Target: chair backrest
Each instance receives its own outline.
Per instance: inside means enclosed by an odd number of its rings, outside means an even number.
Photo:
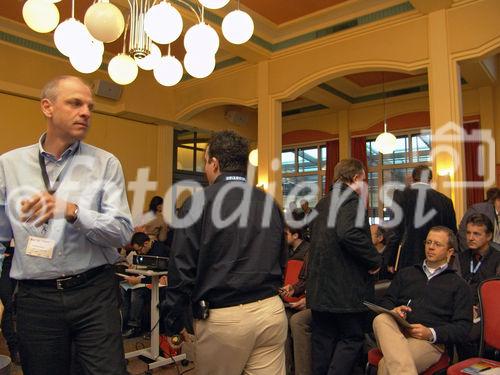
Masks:
[[[285,275],[285,280],[284,284],[286,285],[291,284],[291,285],[295,284],[298,280],[298,277],[301,269],[304,262],[301,260],[288,260]],[[301,297],[284,297],[285,302],[294,302],[298,301]]]
[[[478,290],[481,313],[481,335],[480,356],[483,356],[484,345],[490,346],[496,349],[500,349],[500,304],[498,300],[500,296],[500,277],[493,278],[483,281],[479,286]]]

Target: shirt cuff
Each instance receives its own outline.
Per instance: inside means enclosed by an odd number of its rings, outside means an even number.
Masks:
[[[431,332],[433,337],[431,338],[433,339],[429,340],[431,343],[435,343],[437,340],[437,338],[435,330],[433,328],[429,328]]]
[[[89,209],[79,206],[79,210],[76,221],[73,224],[74,227],[80,230],[82,230],[86,232],[91,230],[95,226],[95,222],[97,218],[97,213]]]

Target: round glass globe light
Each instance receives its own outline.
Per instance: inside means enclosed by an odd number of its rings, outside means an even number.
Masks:
[[[388,132],[384,132],[380,134],[379,134],[376,139],[374,143],[375,148],[381,153],[384,154],[388,154],[393,152],[396,146],[397,139],[396,138],[392,133]]]
[[[210,54],[215,55],[219,47],[219,38],[217,32],[210,26],[203,22],[201,22],[188,29],[184,37],[184,46],[187,52],[193,52],[206,55]]]
[[[28,0],[24,5],[22,11],[23,18],[26,24],[33,30],[40,33],[47,33],[53,30],[58,24],[60,18],[58,8],[54,4],[47,0]]]
[[[200,3],[205,7],[211,9],[219,9],[223,7],[229,3],[229,0],[199,0]]]
[[[141,69],[146,70],[151,70],[156,68],[160,62],[161,56],[161,52],[158,46],[153,43],[151,43],[150,52],[150,54],[149,54],[143,58],[135,58],[135,60],[137,64]]]
[[[119,8],[108,2],[98,2],[89,7],[85,13],[84,22],[90,33],[94,38],[107,43],[117,40],[123,32],[125,24],[123,15]]]
[[[252,19],[247,13],[240,10],[234,10],[226,15],[223,20],[222,25],[222,31],[225,38],[230,42],[234,44],[242,44],[248,41],[251,37],[253,33],[254,29],[254,24]]]
[[[173,56],[168,55],[162,57],[158,66],[154,70],[154,77],[161,85],[166,86],[173,86],[177,84],[182,79],[183,73],[183,69],[182,65],[178,59]]]
[[[112,80],[117,83],[121,85],[126,85],[132,83],[136,78],[138,74],[138,67],[134,59],[126,54],[120,53],[111,59],[108,65],[108,72]]]
[[[258,165],[258,149],[253,149],[249,154],[249,163],[254,166],[257,167]]]
[[[82,73],[87,74],[94,72],[101,66],[102,62],[102,54],[96,53],[88,53],[84,50],[86,49],[82,49],[77,52],[71,55],[69,59],[72,66],[78,71]]]
[[[182,18],[179,12],[168,2],[162,1],[162,2],[150,8],[146,14],[144,20],[144,29],[147,35],[155,42],[159,44],[168,44],[176,40],[181,34],[183,26]]]
[[[90,40],[89,37],[89,33],[84,24],[74,18],[70,18],[58,25],[54,33],[54,41],[57,48],[62,54],[69,57],[71,55],[83,45],[88,44]]]
[[[215,55],[204,54],[196,52],[190,52],[188,51],[184,58],[184,66],[187,72],[192,76],[196,78],[204,78],[210,75],[213,71],[215,67]]]

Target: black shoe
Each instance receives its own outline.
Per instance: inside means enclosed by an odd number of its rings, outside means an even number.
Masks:
[[[123,332],[122,337],[126,339],[131,338],[137,337],[141,335],[142,334],[142,330],[138,327],[132,327]]]

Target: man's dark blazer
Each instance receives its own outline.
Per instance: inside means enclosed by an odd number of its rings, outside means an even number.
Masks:
[[[451,199],[439,192],[431,188],[430,185],[422,183],[416,183],[402,190],[395,190],[393,198],[394,203],[401,207],[403,214],[403,218],[398,225],[388,230],[391,232],[386,245],[386,250],[389,266],[395,265],[399,245],[402,243],[398,265],[398,269],[417,264],[421,264],[425,258],[425,249],[424,242],[431,227],[438,226],[444,226],[450,228],[455,234],[457,230],[455,212]],[[424,200],[424,210],[419,215],[425,217],[429,216],[428,220],[419,223],[415,221],[415,214],[417,206],[417,199],[420,193]],[[437,211],[433,216],[427,214],[433,209]]]

